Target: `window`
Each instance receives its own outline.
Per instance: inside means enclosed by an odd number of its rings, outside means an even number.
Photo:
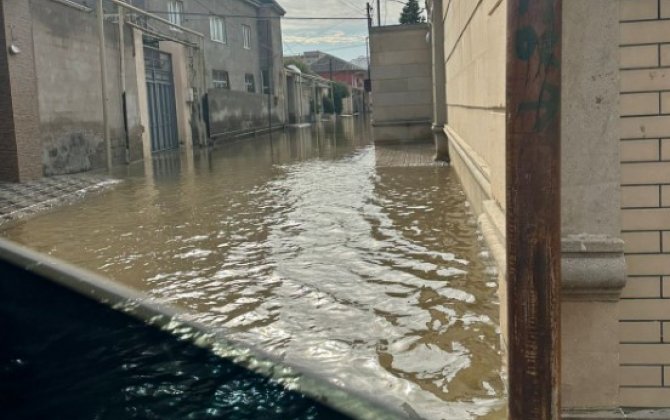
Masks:
[[[168,19],[172,24],[181,25],[183,24],[183,2],[179,0],[172,0],[168,2]]]
[[[251,49],[251,30],[250,26],[246,25],[242,25],[243,39],[243,47],[246,49]]]
[[[252,74],[245,74],[245,83],[246,91],[251,93],[255,93],[256,92],[255,88],[255,84],[254,75]]]
[[[212,16],[210,19],[210,31],[211,39],[216,42],[227,43],[227,39],[225,22],[223,18]]]
[[[227,71],[219,70],[212,70],[212,83],[214,88],[230,90],[229,76]]]

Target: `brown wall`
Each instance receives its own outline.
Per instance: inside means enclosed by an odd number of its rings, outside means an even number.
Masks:
[[[622,198],[622,235],[625,242],[628,270],[628,281],[620,303],[621,377],[621,405],[638,407],[670,406],[670,19],[670,0],[621,0],[620,48],[621,84],[620,106],[621,110],[620,146]]]
[[[41,177],[41,167],[39,160],[41,151],[37,133],[38,110],[36,100],[35,67],[31,24],[30,5],[23,0],[7,0],[0,2],[0,180],[13,182],[30,180]],[[8,49],[13,44],[21,50],[15,55],[8,54]]]

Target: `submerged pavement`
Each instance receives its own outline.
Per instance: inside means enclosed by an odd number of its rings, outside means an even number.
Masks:
[[[293,366],[303,367],[328,378],[333,384],[376,397],[426,418],[504,418],[505,386],[502,378],[496,276],[482,246],[476,224],[456,176],[450,167],[433,163],[431,147],[374,148],[365,125],[349,120],[310,128],[304,128],[226,145],[218,149],[157,155],[151,162],[119,169],[114,175],[125,181],[112,190],[1,229],[1,236],[97,272],[188,311],[190,319],[227,331],[231,337],[265,349]]]
[[[36,214],[43,211],[80,200],[90,193],[103,191],[119,183],[121,181],[101,175],[80,174],[74,175],[56,176],[23,183],[0,183],[0,225],[9,221]]]

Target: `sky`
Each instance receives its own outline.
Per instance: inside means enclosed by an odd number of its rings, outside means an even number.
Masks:
[[[284,50],[284,55],[293,55],[312,50],[320,50],[345,59],[349,60],[366,55],[367,20],[295,20],[283,19],[282,23]],[[351,17],[366,18],[366,0],[276,0],[286,11],[286,17]],[[403,0],[380,0],[382,24],[397,24],[403,5]],[[373,7],[376,7],[376,0],[369,0]],[[373,13],[376,23],[376,9]]]

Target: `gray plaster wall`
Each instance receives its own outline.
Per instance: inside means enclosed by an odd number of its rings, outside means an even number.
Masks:
[[[46,0],[30,0],[32,14],[39,110],[39,134],[42,145],[42,160],[44,175],[52,175],[81,172],[106,166],[102,104],[101,77],[97,23],[95,13],[86,13],[60,3]],[[121,80],[118,25],[109,22],[104,25],[107,41],[106,49],[108,68],[109,121],[110,125],[113,163],[125,162],[125,133],[122,110]],[[130,159],[135,160],[142,158],[141,132],[133,47],[132,32],[127,27],[125,35],[128,121],[130,141]]]
[[[212,137],[216,138],[237,135],[266,129],[269,124],[268,119],[267,96],[242,92],[217,89],[209,89],[208,96],[210,115],[210,129]],[[273,105],[273,125],[281,124],[277,112],[277,107]]]
[[[591,0],[587,2],[576,0],[566,0],[563,7],[563,62],[562,95],[569,100],[563,100],[561,126],[562,154],[561,182],[562,206],[562,235],[595,234],[619,237],[621,229],[619,130],[619,3],[606,0]]]
[[[212,70],[222,70],[228,72],[231,86],[231,90],[245,91],[245,74],[249,73],[254,75],[256,91],[261,93],[261,81],[260,60],[261,46],[258,35],[258,19],[243,17],[225,17],[227,40],[225,44],[212,40],[210,32],[210,20],[207,14],[212,13],[223,16],[257,16],[258,9],[245,1],[237,0],[220,1],[216,0],[202,0],[196,1],[184,0],[184,19],[183,26],[201,33],[205,35],[205,77],[207,89],[212,88]],[[146,9],[166,19],[167,0],[146,0]],[[251,29],[251,49],[245,49],[243,45],[242,25],[248,25]]]
[[[276,11],[270,6],[257,7],[247,1],[241,0],[220,1],[216,0],[184,0],[184,26],[204,34],[205,62],[204,76],[206,88],[209,92],[210,112],[210,128],[212,135],[222,131],[227,133],[249,127],[253,130],[256,125],[252,120],[264,120],[263,126],[267,126],[267,96],[263,94],[262,69],[267,68],[269,56],[272,60],[273,116],[282,125],[286,118],[286,83],[283,65],[281,22]],[[211,39],[209,13],[225,17],[226,37],[226,44]],[[213,88],[212,70],[221,70],[229,72],[230,90]],[[146,9],[164,18],[167,10],[167,2],[163,0],[146,0]],[[254,74],[256,98],[249,98],[255,94],[247,92],[245,84],[245,74]],[[251,31],[251,49],[245,49],[243,43],[243,25],[249,26]],[[270,24],[271,43],[266,41],[267,34],[266,17],[271,17]],[[237,104],[229,98],[240,98],[241,104]],[[214,128],[223,122],[227,127],[219,126],[220,130]],[[213,115],[219,115],[219,120],[215,119]],[[253,109],[257,114],[250,116]],[[258,106],[250,104],[263,103]]]
[[[428,140],[432,138],[431,126],[433,113],[432,72],[432,55],[431,46],[426,37],[430,30],[428,24],[418,24],[414,25],[400,25],[370,28],[371,69],[373,112],[373,131],[376,142],[383,142]]]
[[[298,124],[312,122],[312,109],[310,104],[316,100],[316,93],[314,87],[313,82],[298,75],[293,74],[287,77],[287,91],[288,113],[288,122],[292,124]],[[320,108],[323,104],[318,104]]]
[[[284,69],[283,50],[283,42],[281,22],[277,14],[272,7],[266,5],[259,10],[259,16],[264,17],[271,16],[270,38],[271,38],[269,45],[272,52],[271,56],[272,62],[272,76],[273,74],[272,87],[273,93],[279,106],[277,113],[278,117],[281,121],[285,122],[287,118],[286,101],[287,103],[287,85],[286,74]],[[261,50],[261,57],[263,56]]]

